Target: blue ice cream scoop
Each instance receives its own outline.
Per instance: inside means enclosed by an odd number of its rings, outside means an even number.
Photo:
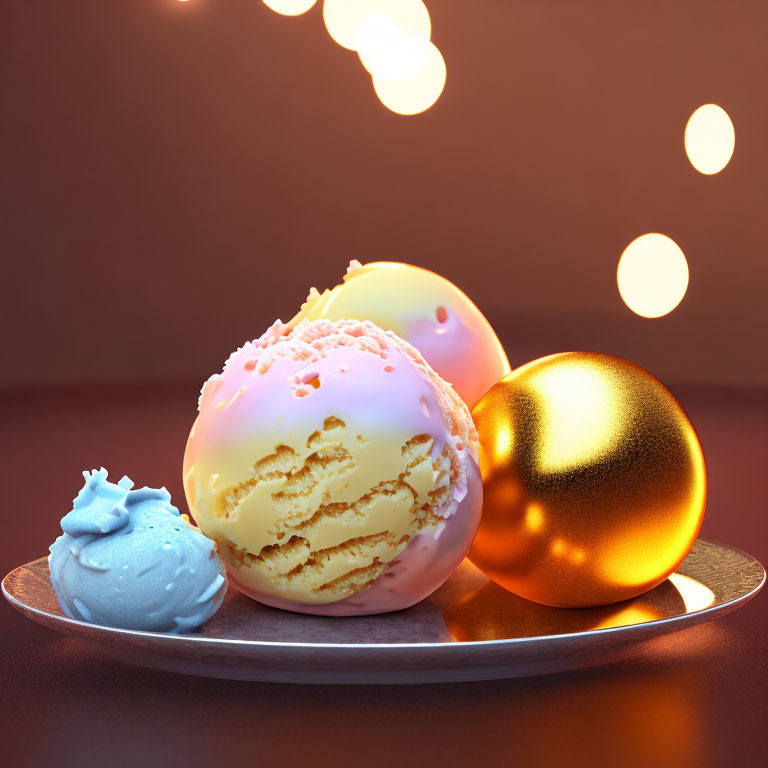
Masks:
[[[160,632],[182,633],[200,626],[219,609],[227,588],[225,571],[214,542],[186,522],[174,506],[166,489],[141,488],[134,490],[132,481],[124,476],[116,485],[107,481],[107,469],[84,471],[85,485],[75,499],[73,508],[60,522],[64,533],[50,546],[49,565],[52,584],[62,611],[71,618],[114,627]]]

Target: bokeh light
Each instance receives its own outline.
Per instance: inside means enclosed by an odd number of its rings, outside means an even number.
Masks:
[[[684,134],[684,144],[687,155],[694,168],[703,174],[710,175],[715,174],[723,170],[731,159],[735,145],[735,132],[733,124],[727,112],[715,104],[705,104],[694,111],[687,123]]]
[[[299,15],[304,13],[314,6],[317,0],[262,0],[263,3],[272,10],[283,15],[294,16]]]
[[[387,50],[399,44],[404,36],[403,31],[394,19],[387,15],[379,13],[372,13],[364,18],[358,27],[356,37],[355,47],[361,62],[367,71],[372,74],[376,70],[378,58]]]
[[[680,303],[686,292],[689,279],[688,265],[684,253],[672,239],[660,233],[649,233],[636,238],[626,248],[620,258],[617,273],[617,279],[620,295],[628,307],[638,315],[650,318],[660,317],[670,312]]]
[[[390,110],[403,115],[413,115],[424,111],[433,105],[442,93],[446,80],[446,67],[444,59],[436,46],[429,41],[414,37],[405,37],[395,46],[388,48],[377,57],[373,77],[374,89],[381,102]]]
[[[422,0],[325,0],[323,7],[323,15],[326,27],[332,38],[340,45],[351,50],[356,50],[358,30],[364,19],[372,14],[379,14],[390,17],[400,28],[404,35],[420,37],[428,41],[431,35],[431,23],[428,11]]]

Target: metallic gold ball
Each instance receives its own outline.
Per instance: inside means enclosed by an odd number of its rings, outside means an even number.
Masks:
[[[529,362],[498,381],[472,411],[481,441],[480,465],[484,483],[483,521],[468,557],[494,581],[519,596],[551,606],[576,607],[603,605],[635,597],[661,583],[684,559],[696,539],[705,509],[706,473],[702,450],[694,429],[682,407],[659,381],[640,367],[604,353],[561,353]]]

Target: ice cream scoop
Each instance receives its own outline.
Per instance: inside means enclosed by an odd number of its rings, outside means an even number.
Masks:
[[[366,321],[301,321],[292,328],[277,322],[260,338],[243,346],[230,357],[221,373],[211,377],[201,391],[198,417],[189,436],[184,463],[184,484],[190,509],[202,530],[217,541],[230,578],[244,593],[266,604],[301,612],[329,615],[370,614],[406,608],[428,595],[451,574],[468,550],[478,527],[482,503],[475,428],[466,405],[410,344]]]
[[[182,633],[200,626],[218,610],[227,588],[224,568],[213,541],[188,524],[173,505],[167,489],[143,488],[132,490],[133,482],[125,476],[116,485],[107,481],[108,472],[103,468],[84,473],[85,485],[75,499],[73,509],[60,521],[63,533],[50,547],[49,566],[52,585],[62,610],[71,618],[109,626],[159,632]]]
[[[352,260],[342,284],[320,294],[314,287],[297,316],[291,321],[292,325],[304,319],[349,319],[368,320],[384,329],[392,331],[418,349],[430,365],[442,378],[450,383],[471,409],[494,384],[511,370],[506,354],[489,322],[469,297],[447,279],[431,271],[407,264],[391,262],[375,262],[364,265]]]

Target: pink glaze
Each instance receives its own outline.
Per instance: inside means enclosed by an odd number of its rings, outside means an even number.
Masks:
[[[301,310],[291,323],[304,319],[332,319],[353,318],[370,321],[382,328],[392,331],[418,349],[432,368],[446,381],[450,383],[471,409],[494,384],[511,370],[505,352],[488,320],[466,294],[444,277],[423,268],[397,262],[374,262],[365,265],[352,261],[342,283],[322,293],[313,288]]]
[[[420,351],[430,366],[452,385],[472,409],[492,385],[509,372],[508,364],[485,318],[471,315],[464,311],[461,316],[450,306],[440,306],[435,313],[435,318],[421,319],[404,323],[404,338]]]
[[[395,344],[391,344],[380,356],[363,352],[352,346],[342,346],[326,351],[321,359],[295,360],[278,356],[265,374],[260,372],[259,357],[265,351],[253,341],[235,352],[227,362],[223,372],[210,378],[201,392],[198,418],[190,435],[185,456],[185,466],[196,463],[204,453],[206,458],[222,452],[230,453],[238,444],[249,443],[258,432],[286,434],[286,443],[292,435],[303,434],[308,424],[320,428],[325,418],[332,414],[349,424],[359,423],[383,438],[409,431],[412,435],[428,433],[433,439],[432,459],[440,455],[449,433],[443,421],[441,403],[431,382]],[[243,454],[243,468],[247,474],[255,456]],[[296,386],[312,378],[319,378],[319,388]],[[222,468],[211,467],[208,474],[222,474]],[[306,393],[297,397],[297,390]]]

